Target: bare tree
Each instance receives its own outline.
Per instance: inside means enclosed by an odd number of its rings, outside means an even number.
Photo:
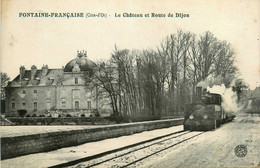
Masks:
[[[214,62],[219,55],[219,54],[221,47],[220,42],[214,37],[212,33],[208,32],[206,32],[204,36],[201,36],[199,42],[198,40],[199,54],[199,59],[198,66],[199,72],[198,70],[199,79],[201,80],[205,80],[208,76],[214,72],[213,66],[214,64]]]
[[[218,77],[220,76],[225,84],[228,84],[231,75],[236,73],[238,69],[234,66],[235,58],[235,53],[230,44],[224,41],[218,40],[212,33],[208,32],[198,37],[194,34],[178,30],[176,34],[168,35],[156,50],[131,51],[126,49],[118,50],[116,46],[110,60],[97,64],[97,69],[94,76],[96,85],[101,88],[100,92],[104,92],[109,98],[115,116],[146,117],[152,116],[153,118],[170,115],[175,115],[182,111],[186,103],[190,102],[191,98],[194,93],[197,83],[208,78],[209,76]]]
[[[218,56],[215,60],[214,67],[214,76],[220,76],[222,79],[222,83],[223,83],[227,86],[229,86],[231,83],[233,79],[233,78],[229,76],[232,75],[236,74],[238,70],[236,66],[234,65],[235,61],[235,53],[233,49],[230,44],[225,41],[224,41],[220,43],[220,51]]]
[[[119,100],[118,97],[119,94],[118,89],[118,85],[117,74],[115,74],[115,68],[111,62],[109,61],[105,62],[97,63],[96,71],[94,77],[94,82],[95,87],[100,87],[99,92],[102,92],[101,95],[107,94],[110,99],[111,103],[111,106],[113,110],[113,115],[115,116],[119,116],[121,115],[119,110],[118,101]]]
[[[187,59],[187,54],[190,44],[191,38],[191,34],[187,32],[183,32],[182,30],[178,30],[176,35],[174,34],[169,35],[161,44],[160,48],[158,49],[161,56],[161,57],[165,57],[167,58],[167,62],[169,62],[169,71],[168,80],[167,78],[168,83],[169,99],[172,100],[171,106],[169,110],[174,112],[178,111],[179,107],[178,107],[180,103],[177,101],[176,96],[181,93],[180,92],[180,85],[186,85],[186,81]],[[179,79],[181,71],[183,72],[183,79]],[[184,95],[185,95],[185,91],[180,94]],[[178,85],[179,82],[179,87]]]
[[[196,35],[192,35],[192,39],[189,51],[188,49],[190,63],[188,72],[189,74],[193,92],[194,96],[195,88],[198,82],[207,80],[210,77],[220,80],[220,82],[228,86],[235,77],[236,72],[237,74],[237,69],[234,64],[235,60],[235,53],[230,44],[224,41],[221,41],[214,37],[212,33],[206,32],[204,35],[199,37],[199,39],[196,38]]]
[[[5,93],[5,89],[4,88],[8,83],[8,82],[10,79],[6,73],[1,72],[1,100],[5,100],[6,96]]]

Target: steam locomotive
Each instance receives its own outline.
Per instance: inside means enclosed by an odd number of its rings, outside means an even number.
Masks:
[[[216,129],[218,127],[223,123],[230,121],[235,117],[234,113],[229,113],[225,112],[221,104],[222,102],[222,98],[220,94],[216,94],[207,92],[206,90],[201,87],[196,87],[196,99],[194,103],[186,106],[184,116],[184,130],[202,130],[204,131]]]

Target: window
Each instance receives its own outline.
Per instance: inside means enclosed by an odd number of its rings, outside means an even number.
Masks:
[[[36,98],[37,96],[37,90],[33,90],[33,97]]]
[[[34,102],[34,110],[37,110],[37,102]]]
[[[12,105],[12,109],[15,109],[15,103],[13,101],[11,107]]]
[[[75,101],[75,109],[79,109],[79,101]]]
[[[62,107],[65,108],[66,106],[66,100],[64,99],[62,99]]]
[[[75,78],[75,84],[78,84],[78,78]]]
[[[87,101],[87,106],[90,111],[91,108],[91,101]]]
[[[63,100],[62,105],[63,108],[66,107],[66,102],[64,101]]]
[[[51,102],[49,101],[48,100],[46,106],[47,104],[47,110],[50,110],[51,108]]]
[[[50,89],[47,89],[47,94],[46,92],[47,98],[51,98],[51,93]]]
[[[210,101],[211,103],[215,103],[215,97],[213,95],[211,98],[210,96]]]
[[[26,108],[26,102],[22,102],[22,108]]]

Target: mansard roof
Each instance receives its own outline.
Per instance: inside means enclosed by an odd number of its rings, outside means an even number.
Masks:
[[[37,69],[35,75],[33,79],[31,79],[32,74],[31,70],[25,70],[23,75],[21,79],[23,80],[20,80],[20,74],[14,78],[12,82],[7,85],[10,87],[15,86],[19,86],[40,85],[54,85],[58,84],[61,79],[63,75],[63,69],[48,69],[48,71],[46,75],[42,75],[42,71],[41,69]]]
[[[93,74],[94,71],[96,67],[96,64],[87,58],[87,52],[85,51],[78,51],[78,54],[76,58],[67,63],[67,64],[64,69],[48,69],[48,65],[43,65],[42,69],[37,69],[37,68],[34,64],[31,68],[31,70],[26,70],[24,66],[20,66],[20,73],[13,81],[9,83],[7,87],[31,86],[44,85],[57,85],[57,84],[62,82],[63,78],[64,72],[66,72],[66,74],[75,73],[86,73]],[[19,76],[22,75],[21,77]]]

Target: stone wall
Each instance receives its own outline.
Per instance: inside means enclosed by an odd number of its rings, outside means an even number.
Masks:
[[[18,116],[17,110],[22,109],[26,109],[27,113],[31,115],[35,113],[34,110],[34,103],[37,103],[37,111],[42,112],[47,110],[47,103],[51,103],[49,104],[49,108],[51,109],[55,107],[56,96],[55,95],[56,90],[55,86],[32,86],[30,87],[26,87],[8,88],[8,93],[6,97],[6,114],[13,116]],[[14,103],[15,108],[12,108],[12,103]]]
[[[17,125],[97,125],[110,124],[114,124],[115,122],[115,121],[108,119],[110,118],[96,117],[27,117],[23,118],[19,117],[9,117],[6,119],[8,119],[12,122]]]
[[[155,121],[143,122],[134,123],[128,124],[112,125],[96,128],[90,128],[82,130],[65,131],[48,133],[31,135],[26,136],[8,137],[1,137],[1,160],[6,159],[24,155],[35,153],[45,152],[55,150],[60,148],[78,145],[85,143],[90,142],[111,138],[127,135],[155,129],[165,128],[182,124],[183,120],[182,118],[180,119],[175,119]]]

